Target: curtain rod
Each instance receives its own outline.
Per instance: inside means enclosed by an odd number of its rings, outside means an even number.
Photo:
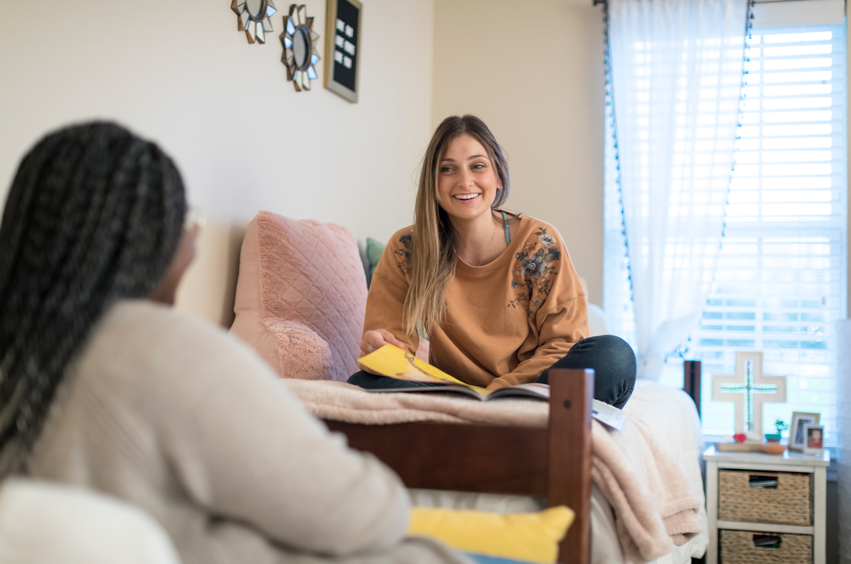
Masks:
[[[795,2],[800,2],[808,0],[750,0],[754,3],[776,3]],[[592,0],[592,5],[595,6],[605,4],[607,3],[607,0]]]

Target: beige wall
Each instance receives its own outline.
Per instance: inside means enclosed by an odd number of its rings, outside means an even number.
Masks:
[[[485,120],[508,153],[512,189],[507,207],[551,222],[563,235],[578,272],[588,281],[590,301],[602,304],[603,254],[603,152],[604,68],[602,11],[589,0],[435,0],[433,124],[452,114],[473,113]]]
[[[414,173],[431,133],[433,0],[369,0],[364,10],[359,104],[353,105],[322,87],[324,59],[312,92],[297,93],[286,79],[278,36],[288,4],[278,0],[274,28],[265,45],[249,45],[226,1],[156,0],[107,3],[91,0],[44,0],[36,7],[4,12],[0,20],[0,201],[4,201],[19,158],[43,133],[62,124],[92,118],[112,118],[159,142],[175,159],[181,169],[193,203],[205,212],[210,226],[201,242],[200,256],[180,294],[180,306],[221,323],[229,324],[235,265],[243,228],[260,208],[295,217],[337,222],[348,227],[360,241],[369,235],[383,240],[411,219],[415,190]],[[304,1],[321,37],[319,54],[324,57],[325,0]]]
[[[116,119],[158,142],[175,158],[183,173],[193,203],[204,211],[209,223],[201,241],[200,255],[180,293],[180,307],[228,324],[239,246],[245,225],[260,208],[299,218],[313,218],[345,224],[360,241],[369,235],[383,240],[412,218],[417,165],[435,124],[451,113],[473,112],[485,119],[508,151],[513,189],[508,207],[551,221],[565,237],[577,269],[588,281],[591,301],[602,302],[602,175],[603,55],[601,11],[588,0],[529,0],[521,4],[499,0],[371,0],[365,7],[360,103],[352,105],[322,87],[323,60],[312,92],[296,94],[280,62],[280,16],[265,45],[248,45],[227,2],[212,5],[201,0],[116,2],[103,12],[103,2],[49,0],[42,2],[36,26],[14,17],[0,17],[0,203],[4,198],[19,158],[44,132],[66,123],[94,118]],[[319,53],[324,57],[325,0],[307,0],[306,5],[322,38]]]

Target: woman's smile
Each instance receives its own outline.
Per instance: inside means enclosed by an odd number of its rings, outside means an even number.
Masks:
[[[476,193],[474,194],[460,194],[452,196],[456,199],[463,201],[471,201],[479,196],[481,194]]]

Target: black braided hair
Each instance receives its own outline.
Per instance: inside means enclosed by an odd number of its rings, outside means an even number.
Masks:
[[[183,184],[175,164],[157,146],[112,123],[96,122],[67,127],[46,136],[22,159],[10,190],[0,228],[0,476],[19,470],[41,430],[56,391],[67,370],[81,350],[98,318],[117,300],[150,296],[165,275],[180,242],[186,205]]]

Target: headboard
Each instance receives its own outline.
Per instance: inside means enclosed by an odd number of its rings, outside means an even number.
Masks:
[[[186,273],[177,293],[176,309],[200,316],[225,328],[230,328],[234,318],[234,303],[240,251],[247,224],[230,224],[217,221],[208,221],[201,231],[197,244],[197,254],[195,260]]]

